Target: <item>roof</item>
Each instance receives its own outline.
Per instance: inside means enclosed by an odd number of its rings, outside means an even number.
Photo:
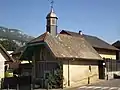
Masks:
[[[120,41],[119,40],[114,43],[112,45],[120,49]]]
[[[47,34],[47,32],[44,33],[36,38],[32,40],[29,42],[28,41],[28,45],[30,43],[40,43],[38,42],[44,41]]]
[[[119,50],[117,48],[111,45],[105,41],[95,36],[87,35],[84,34],[82,35],[85,39],[87,41],[95,48],[105,49],[112,50]],[[63,30],[59,33],[64,34],[62,33],[66,34],[77,37],[80,37],[81,35],[78,33],[64,30]]]
[[[54,56],[58,58],[76,58],[85,59],[89,59],[102,60],[102,59],[98,53],[94,50],[92,46],[88,43],[87,42],[84,38],[81,37],[81,38],[69,36],[70,35],[58,34],[57,36],[53,36],[49,33],[45,33],[43,34],[30,42],[29,41],[29,46],[31,43],[33,47],[37,42],[37,44],[42,42],[46,43],[46,44],[50,49]]]
[[[4,47],[0,44],[0,52],[7,61],[14,61],[14,60],[8,53]]]

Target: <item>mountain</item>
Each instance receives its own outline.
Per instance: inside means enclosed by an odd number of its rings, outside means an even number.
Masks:
[[[24,43],[26,43],[34,38],[34,37],[28,35],[23,33],[21,30],[16,29],[12,29],[0,26],[0,41],[4,41],[7,40],[11,41],[15,43],[19,46],[21,47],[22,46],[26,44]]]

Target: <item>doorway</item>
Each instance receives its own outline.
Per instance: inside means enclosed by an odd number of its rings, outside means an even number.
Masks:
[[[99,75],[99,79],[105,79],[105,67],[104,63],[103,65],[104,61],[98,61],[98,65]]]

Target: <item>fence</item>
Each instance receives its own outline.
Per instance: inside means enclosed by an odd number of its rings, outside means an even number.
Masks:
[[[16,77],[4,78],[1,83],[2,83],[0,90],[48,90],[50,88],[49,85],[48,80],[43,80],[43,82],[39,81],[42,79],[38,79],[38,83],[32,82],[31,81],[31,77],[25,76],[23,77]],[[42,86],[40,85],[44,83],[46,83],[46,87],[44,88],[39,87]]]
[[[1,84],[1,89],[5,90],[4,89],[10,90],[8,89],[19,90],[31,90],[31,77],[25,76],[23,77],[11,77],[2,79]]]
[[[106,60],[105,61],[106,65],[106,69],[107,73],[106,72],[107,78],[106,76],[107,80],[110,79],[120,79],[120,60],[112,60],[108,59]]]
[[[107,72],[120,71],[120,60],[114,60],[109,59],[105,60]]]

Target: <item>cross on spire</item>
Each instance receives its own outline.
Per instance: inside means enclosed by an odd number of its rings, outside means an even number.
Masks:
[[[51,8],[53,8],[54,0],[47,0],[51,2],[50,3]]]
[[[51,8],[53,8],[54,1],[52,0],[51,1]]]

